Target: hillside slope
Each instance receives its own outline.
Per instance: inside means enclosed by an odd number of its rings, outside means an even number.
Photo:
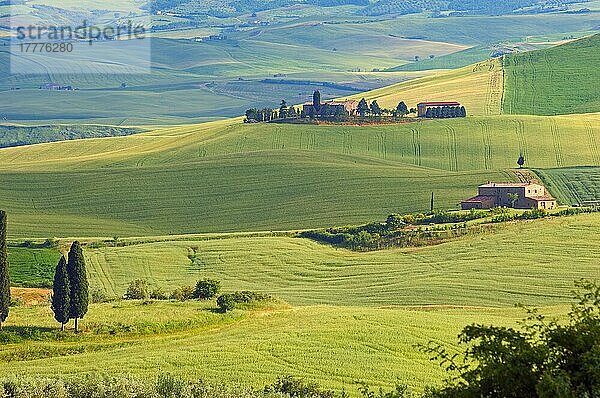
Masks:
[[[505,93],[503,105],[504,112],[510,114],[556,115],[563,114],[600,112],[600,33],[593,36],[549,49],[520,54],[511,55],[504,57],[505,83]]]

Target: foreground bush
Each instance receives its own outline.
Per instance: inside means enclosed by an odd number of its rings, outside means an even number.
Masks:
[[[221,312],[227,312],[232,310],[240,305],[245,305],[252,304],[268,300],[273,298],[270,296],[255,292],[249,291],[238,291],[234,293],[229,293],[223,294],[217,298],[217,306]]]
[[[124,296],[124,299],[129,300],[144,300],[149,298],[150,294],[149,286],[147,281],[140,279],[138,279],[131,282],[128,287],[127,291]]]

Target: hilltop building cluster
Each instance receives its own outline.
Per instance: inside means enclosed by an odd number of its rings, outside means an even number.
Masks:
[[[479,209],[488,209],[496,207],[509,207],[517,209],[538,209],[549,210],[557,208],[557,202],[555,198],[550,195],[544,186],[538,183],[531,182],[527,183],[494,183],[490,182],[478,187],[478,195],[469,199],[462,201],[461,206],[462,210]]]

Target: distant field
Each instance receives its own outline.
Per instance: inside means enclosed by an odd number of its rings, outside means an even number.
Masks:
[[[461,200],[474,194],[478,184],[488,181],[510,181],[516,177],[504,170],[515,167],[519,154],[524,153],[529,168],[544,168],[600,165],[598,157],[590,143],[600,139],[597,127],[599,114],[549,118],[516,116],[472,117],[459,120],[444,120],[386,126],[327,126],[262,124],[245,126],[238,120],[162,129],[127,137],[64,142],[0,150],[0,205],[11,215],[10,234],[27,237],[70,236],[129,236],[136,235],[308,228],[361,223],[383,218],[392,212],[427,211],[431,192],[436,192],[437,208],[455,208]]]
[[[596,35],[589,38],[583,39],[546,50],[507,56],[504,61],[506,88],[503,104],[503,112],[511,114],[527,114],[548,115],[600,112],[600,73],[597,67],[600,63],[600,35]]]
[[[556,194],[558,199],[567,204],[579,204],[586,201],[600,201],[600,168],[596,167],[581,167],[577,168],[547,169],[535,170],[539,176],[543,178],[544,183]]]
[[[192,303],[158,303],[147,305],[136,303],[110,303],[105,305],[92,305],[82,324],[98,331],[71,342],[34,341],[21,344],[1,344],[0,349],[0,375],[28,374],[48,376],[97,373],[106,374],[134,374],[156,377],[156,369],[191,379],[201,378],[212,381],[261,388],[283,375],[293,375],[316,381],[326,388],[343,389],[354,397],[359,396],[355,381],[364,381],[374,387],[391,387],[399,380],[420,391],[425,385],[438,384],[445,377],[441,368],[415,349],[414,345],[432,340],[454,347],[456,336],[463,325],[478,322],[499,325],[513,325],[523,314],[518,309],[409,309],[318,306],[244,313],[237,311],[225,317],[206,310],[207,305]],[[16,327],[36,324],[56,328],[48,308],[15,308],[11,323]],[[567,311],[566,307],[544,309],[552,314]]]
[[[499,115],[501,111],[502,96],[504,88],[502,67],[499,60],[490,60],[452,71],[446,71],[433,75],[394,85],[355,96],[353,98],[365,97],[370,100],[377,99],[380,106],[395,108],[399,101],[404,101],[411,107],[416,107],[417,103],[427,101],[458,101],[465,106],[469,115]]]

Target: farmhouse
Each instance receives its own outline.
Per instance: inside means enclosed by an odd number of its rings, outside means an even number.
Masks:
[[[478,195],[460,203],[463,210],[476,209],[487,209],[499,206],[512,207],[519,209],[553,209],[557,207],[557,201],[547,191],[543,185],[531,182],[532,183],[490,183],[479,186]]]
[[[310,102],[303,104],[303,114],[310,117],[319,116],[328,116],[347,115],[352,116],[356,115],[358,108],[358,101],[354,100],[340,101],[330,100],[332,101],[321,102],[320,109],[315,109],[313,102]]]
[[[459,102],[452,101],[450,102],[422,102],[417,105],[418,117],[437,117],[439,116],[433,116],[434,111],[440,110],[439,118],[441,116],[441,110],[446,109],[453,109],[451,110],[459,109],[460,111],[461,105]]]

